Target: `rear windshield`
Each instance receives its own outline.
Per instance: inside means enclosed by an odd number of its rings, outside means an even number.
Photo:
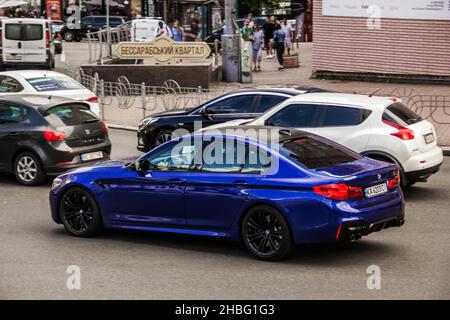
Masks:
[[[42,92],[54,91],[69,90],[74,90],[85,89],[82,85],[77,82],[69,77],[57,77],[45,76],[47,77],[30,78],[25,80],[37,91]]]
[[[61,105],[53,107],[45,112],[44,116],[52,125],[56,127],[67,126],[74,126],[86,123],[98,122],[99,120],[89,109],[88,107],[83,105],[72,104],[70,105]]]
[[[310,169],[316,169],[323,168],[344,163],[352,162],[362,158],[358,155],[338,146],[317,139],[312,137],[302,137],[286,141],[280,145],[280,153],[294,161]]]
[[[394,103],[388,107],[383,115],[383,120],[391,121],[392,122],[403,125],[409,125],[414,124],[423,120],[419,115],[410,109],[402,103]]]
[[[9,40],[28,41],[35,41],[43,39],[43,26],[40,24],[25,24],[7,23],[5,29],[5,38]]]

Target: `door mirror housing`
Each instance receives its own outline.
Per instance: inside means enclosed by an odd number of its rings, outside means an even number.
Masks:
[[[145,171],[142,165],[143,164],[143,160],[137,160],[135,161],[130,163],[129,168],[130,171],[134,171],[138,173],[138,175],[143,175]]]

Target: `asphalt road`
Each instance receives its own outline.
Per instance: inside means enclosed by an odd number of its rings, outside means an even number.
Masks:
[[[52,222],[47,199],[50,184],[33,188],[19,186],[10,175],[0,174],[0,299],[313,299],[320,298],[329,299],[450,298],[449,264],[450,260],[450,158],[446,158],[441,172],[425,184],[419,184],[407,192],[407,222],[403,227],[386,230],[349,245],[320,245],[299,247],[293,258],[283,262],[269,263],[253,259],[240,244],[226,241],[162,234],[122,231],[109,231],[97,238],[81,239],[69,236],[62,227]],[[118,158],[140,153],[135,150],[135,133],[112,130],[113,157]],[[66,288],[67,267],[75,264],[81,269],[81,290],[70,290]],[[368,289],[366,283],[368,277],[367,268],[371,265],[378,265],[381,271],[381,289]]]

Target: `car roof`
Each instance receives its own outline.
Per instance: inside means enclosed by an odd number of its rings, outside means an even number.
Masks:
[[[302,94],[304,92],[300,90],[288,88],[242,88],[244,89],[239,89],[228,93],[227,96],[228,94],[243,93],[256,93],[260,92],[275,93],[279,93],[293,95],[293,96]]]
[[[282,143],[286,141],[302,137],[311,137],[316,136],[309,132],[301,130],[290,128],[278,127],[274,126],[254,125],[246,125],[245,127],[237,125],[236,126],[232,126],[208,130],[207,128],[199,134],[195,132],[190,135],[194,137],[196,136],[207,135],[205,136],[221,134],[230,137],[242,137],[249,138],[256,141],[265,142],[261,140],[262,136],[257,133],[263,130],[267,130],[267,132],[274,132],[271,130],[276,130],[279,134],[277,143]]]
[[[47,76],[67,76],[67,75],[60,73],[52,71],[40,70],[12,70],[14,71],[10,71],[0,72],[0,75],[11,76],[18,76],[24,79],[28,79]]]
[[[68,98],[58,96],[37,94],[21,95],[12,94],[0,97],[0,102],[4,102],[17,104],[34,108],[43,113],[49,109],[56,106],[63,104],[72,103],[88,105],[87,103],[80,101]]]
[[[359,94],[327,92],[322,92],[320,93],[309,93],[298,95],[294,97],[289,100],[291,102],[300,102],[307,103],[305,102],[324,104],[330,104],[357,107],[361,108],[382,109],[400,99],[386,96],[374,96]]]

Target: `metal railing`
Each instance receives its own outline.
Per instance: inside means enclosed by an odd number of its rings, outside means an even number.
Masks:
[[[97,63],[102,64],[106,60],[112,59],[114,55],[114,48],[117,44],[121,42],[130,40],[130,35],[128,26],[126,24],[115,28],[106,28],[96,32],[87,32],[86,37],[88,43],[89,59],[89,63]]]

